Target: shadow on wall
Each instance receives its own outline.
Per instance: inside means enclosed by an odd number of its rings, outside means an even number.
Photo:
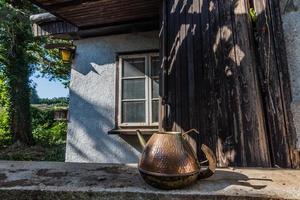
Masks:
[[[116,163],[128,163],[137,162],[140,149],[136,137],[121,137],[117,135],[108,135],[107,132],[115,128],[115,120],[114,116],[115,110],[115,68],[116,54],[119,52],[124,52],[158,48],[158,35],[157,31],[152,31],[148,32],[142,33],[125,34],[84,39],[76,41],[78,57],[74,60],[72,72],[72,77],[70,93],[70,119],[66,160],[75,161],[100,162],[105,163],[109,162]],[[136,150],[133,146],[137,146]]]
[[[284,14],[288,12],[297,11],[300,7],[300,0],[280,0],[280,5],[282,14]]]
[[[81,74],[86,75],[92,71],[93,72],[97,73],[94,63],[90,63],[90,61],[98,61],[96,65],[103,65],[114,62],[114,52],[112,52],[112,47],[109,46],[109,43],[106,42],[105,39],[100,40],[97,38],[88,38],[90,39],[85,39],[77,41],[75,45],[79,45],[80,47],[81,48],[77,48],[76,54],[81,58],[79,59],[75,58],[72,68]]]
[[[106,133],[114,127],[114,118],[106,114],[111,112],[109,108],[93,104],[89,102],[84,98],[80,96],[74,91],[70,90],[71,99],[70,100],[70,117],[68,133],[67,145],[66,160],[74,161],[87,162],[116,163],[136,163],[138,160],[139,152],[127,143],[120,137],[116,135],[109,135]]]
[[[158,31],[150,31],[148,32],[138,32],[129,34],[125,34],[113,35],[91,38],[79,40],[74,43],[79,47],[76,51],[77,57],[75,55],[75,59],[72,68],[81,74],[86,75],[92,71],[97,73],[97,71],[94,63],[90,63],[93,61],[97,61],[97,65],[105,65],[115,63],[116,59],[116,54],[119,52],[125,52],[132,51],[157,49],[159,44],[158,39]]]

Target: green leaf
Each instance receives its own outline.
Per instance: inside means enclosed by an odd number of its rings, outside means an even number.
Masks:
[[[255,22],[257,21],[257,14],[254,8],[250,8],[249,10],[249,14],[251,18],[252,21]]]

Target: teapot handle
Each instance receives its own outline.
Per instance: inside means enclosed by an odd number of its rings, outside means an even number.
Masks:
[[[189,131],[185,132],[182,134],[184,137],[190,133],[193,132],[197,132],[195,133],[200,134],[199,131],[198,131],[195,129],[190,129]]]
[[[198,179],[204,179],[209,177],[213,175],[215,172],[217,165],[216,157],[215,156],[213,152],[207,145],[203,144],[202,143],[201,149],[205,155],[206,159],[207,159],[208,163],[209,164],[207,169],[202,171],[201,170],[198,176]],[[184,133],[183,134],[184,137],[188,134],[192,132],[195,132],[199,134],[199,130],[198,132],[196,129],[192,129]]]
[[[203,151],[208,162],[208,168],[206,170],[200,171],[200,174],[198,175],[198,179],[204,179],[209,177],[213,175],[215,172],[217,165],[216,157],[215,156],[213,152],[209,147],[204,144],[202,144],[201,149]]]

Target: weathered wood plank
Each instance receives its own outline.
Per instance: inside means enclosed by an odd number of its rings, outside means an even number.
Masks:
[[[244,151],[246,156],[243,161],[242,165],[249,166],[253,166],[270,167],[270,161],[267,141],[266,130],[260,92],[257,81],[256,72],[255,60],[250,32],[249,28],[250,24],[248,14],[248,7],[244,0],[236,0],[236,5],[234,9],[235,17],[235,26],[236,44],[235,49],[237,66],[240,72],[241,104],[241,108],[244,134],[240,138],[240,142]]]
[[[195,87],[196,83],[195,82],[194,53],[193,38],[194,40],[194,11],[196,4],[197,1],[193,2],[193,0],[188,0],[187,2],[186,17],[186,30],[187,50],[187,74],[188,94],[188,102],[189,108],[188,106],[189,118],[189,127],[195,127],[195,121],[196,121],[194,109],[195,107]]]
[[[179,105],[180,107],[178,109],[180,114],[177,116],[181,116],[177,119],[178,131],[187,131],[189,128],[189,92],[190,84],[194,84],[188,82],[188,71],[189,59],[190,55],[188,55],[189,51],[187,47],[188,41],[187,30],[188,24],[187,20],[188,16],[188,10],[191,5],[192,1],[189,0],[185,1],[179,1],[180,9],[179,15],[180,17],[179,30],[180,28],[180,41],[179,54],[180,60],[178,68],[178,78],[180,75],[180,81],[178,89],[180,90],[180,95],[176,96],[179,101]]]
[[[177,25],[175,24],[175,20],[177,20],[176,12],[177,14],[177,8],[174,6],[177,5],[178,1],[172,0],[168,0],[167,3],[168,20],[167,23],[168,23],[167,27],[168,27],[167,31],[168,43],[168,78],[167,80],[168,88],[167,95],[168,113],[165,129],[170,130],[175,130],[176,128],[175,122],[176,120],[176,111],[177,113],[176,106],[176,75],[177,57],[179,41],[179,37],[177,29]]]
[[[262,23],[258,25],[258,30],[266,29],[269,43],[270,54],[272,62],[269,63],[274,65],[270,67],[273,77],[271,77],[270,85],[274,84],[274,88],[270,96],[272,96],[275,102],[274,105],[277,116],[275,118],[279,128],[278,132],[272,132],[271,141],[274,146],[274,164],[283,167],[294,167],[299,166],[299,154],[295,153],[296,141],[296,135],[294,130],[291,110],[290,106],[291,100],[291,90],[285,45],[283,33],[280,9],[280,5],[278,0],[272,1],[264,1],[265,8],[261,15],[264,17]],[[263,59],[267,59],[266,54],[262,52],[261,57]],[[260,32],[260,36],[264,36],[261,30]],[[264,67],[268,69],[268,65]]]
[[[280,83],[279,73],[277,66],[275,46],[273,38],[273,25],[271,21],[271,18],[268,1],[264,0],[260,1],[254,1],[254,7],[259,14],[258,16],[258,20],[256,24],[258,49],[258,55],[259,59],[258,70],[265,106],[268,130],[269,130],[270,149],[273,165],[283,167],[290,167],[289,149],[287,141],[287,134],[285,124],[285,120]]]
[[[208,91],[211,89],[207,83],[208,81],[207,70],[209,67],[209,55],[208,51],[209,47],[209,22],[208,1],[206,0],[199,0],[199,13],[200,17],[199,24],[200,28],[198,29],[199,33],[194,33],[201,35],[201,55],[195,55],[198,61],[194,61],[200,63],[198,70],[197,76],[199,81],[197,85],[198,89],[197,92],[199,92],[197,100],[197,104],[199,104],[199,107],[197,111],[199,114],[199,130],[201,134],[199,137],[200,140],[198,146],[198,156],[201,160],[205,158],[201,151],[201,143],[205,143],[211,147],[210,142],[209,144],[210,138],[210,130],[208,122],[207,124],[208,118],[208,112],[207,105],[209,100]]]
[[[219,32],[220,36],[218,48],[217,49],[220,53],[220,57],[221,63],[219,72],[221,77],[220,76],[219,87],[221,92],[218,99],[222,99],[220,108],[221,112],[219,118],[219,125],[218,144],[218,162],[219,166],[238,165],[237,161],[240,159],[235,159],[240,156],[240,152],[237,145],[238,145],[237,136],[241,132],[239,124],[236,119],[238,119],[237,112],[235,108],[237,104],[238,105],[235,99],[236,95],[234,88],[234,80],[233,71],[236,67],[236,65],[230,57],[230,53],[234,50],[233,31],[232,24],[231,11],[233,6],[232,1],[224,0],[219,0],[219,13],[220,19]]]
[[[282,99],[283,103],[284,115],[285,122],[287,133],[287,140],[289,144],[289,148],[291,159],[291,165],[293,168],[300,167],[300,156],[299,152],[296,147],[297,138],[295,128],[293,124],[293,118],[291,108],[292,97],[291,90],[291,84],[287,59],[286,49],[284,37],[284,33],[282,23],[281,15],[280,4],[279,0],[275,0],[270,4],[273,24],[274,22],[273,28],[274,36],[275,36],[274,40],[277,58],[278,68],[281,87]]]
[[[193,42],[194,36],[194,27],[195,29],[194,20],[194,11],[196,4],[197,1],[189,0],[187,0],[187,4],[185,12],[186,18],[186,29],[185,33],[187,53],[187,57],[186,74],[187,74],[186,79],[186,84],[188,84],[187,97],[187,103],[184,104],[185,108],[182,108],[187,110],[188,119],[189,120],[185,122],[185,130],[187,130],[191,128],[191,127],[196,128],[196,123],[197,119],[196,116],[196,112],[194,112],[195,106],[195,88],[196,84],[195,79],[194,48]],[[197,150],[197,145],[198,135],[195,133],[191,134],[188,140],[196,152]]]
[[[209,97],[208,108],[209,116],[210,118],[208,122],[210,131],[210,138],[209,145],[216,154],[219,161],[218,144],[217,146],[219,134],[223,134],[219,132],[222,132],[221,121],[227,119],[220,119],[221,111],[220,107],[222,103],[222,98],[220,93],[224,85],[221,86],[222,76],[222,67],[220,61],[219,41],[220,37],[219,28],[219,11],[218,0],[208,0],[209,18],[209,58],[208,79],[209,88],[208,93]]]
[[[192,37],[193,59],[194,84],[194,98],[193,103],[194,107],[189,111],[193,113],[191,117],[193,117],[191,125],[191,127],[195,127],[200,133],[200,135],[197,135],[196,139],[197,139],[196,145],[197,152],[200,152],[202,139],[201,135],[203,131],[201,130],[200,125],[201,113],[199,112],[201,104],[200,96],[201,94],[201,86],[200,88],[202,77],[201,79],[202,59],[202,44],[201,23],[201,9],[200,11],[201,5],[202,0],[194,0],[193,4],[192,21],[192,25],[191,29]],[[200,154],[199,157],[200,159]]]
[[[159,131],[165,131],[165,129],[167,125],[167,96],[166,91],[167,93],[167,78],[168,58],[167,60],[168,54],[168,34],[167,11],[167,0],[163,0],[161,7],[160,27],[159,38],[161,50],[160,51],[160,56],[161,64],[160,75],[159,102]]]
[[[175,52],[176,57],[174,57],[175,61],[176,61],[174,65],[175,75],[174,86],[176,86],[175,97],[175,107],[176,113],[173,128],[175,128],[175,131],[182,131],[181,122],[182,118],[181,117],[182,110],[181,109],[181,100],[182,96],[181,83],[182,78],[181,73],[181,59],[182,59],[181,55],[183,52],[181,51],[182,41],[182,34],[183,32],[181,24],[184,23],[182,18],[181,15],[181,11],[183,7],[183,3],[184,1],[179,0],[175,0],[175,10],[174,15],[175,13],[174,28],[174,34],[177,34],[178,39],[178,43],[176,45],[175,50],[176,54]]]

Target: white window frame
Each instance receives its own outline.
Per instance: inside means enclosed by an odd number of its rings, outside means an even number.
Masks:
[[[152,94],[151,63],[151,58],[153,57],[157,57],[160,55],[157,53],[146,53],[144,54],[140,54],[120,55],[119,58],[119,88],[118,111],[118,125],[121,127],[136,127],[143,126],[156,127],[158,126],[158,122],[152,122],[152,100],[159,100],[159,98],[152,98]],[[145,123],[122,123],[122,102],[124,101],[122,98],[122,80],[127,79],[136,79],[141,78],[144,77],[145,79],[145,112],[146,118]],[[135,58],[145,58],[145,76],[144,76],[125,78],[122,77],[123,64],[123,60],[126,59],[133,59]],[[136,99],[136,101],[140,101],[143,99]],[[135,101],[133,98],[131,101]],[[158,76],[154,78],[159,78]]]

